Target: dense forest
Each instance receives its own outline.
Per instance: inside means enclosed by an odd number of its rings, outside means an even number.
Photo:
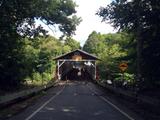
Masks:
[[[160,33],[158,29],[160,25],[159,21],[160,19],[159,13],[160,11],[160,2],[157,0],[129,0],[131,1],[125,0],[115,0],[105,7],[101,7],[97,13],[102,19],[103,21],[107,21],[111,23],[115,28],[119,29],[119,31],[126,31],[129,33],[133,34],[135,40],[131,41],[132,45],[136,44],[135,50],[136,52],[135,62],[136,66],[136,81],[138,86],[139,84],[139,88],[145,87],[148,88],[156,88],[156,86],[159,86],[159,76],[160,70],[158,66],[156,65],[159,65],[160,55],[160,40],[159,42],[160,37]]]
[[[66,0],[68,1],[62,0],[29,0],[25,1],[15,0],[0,0],[0,45],[1,43],[0,52],[0,83],[1,81],[0,88],[3,89],[15,89],[22,85],[27,79],[35,80],[39,80],[43,78],[43,79],[48,80],[52,77],[53,73],[52,69],[54,69],[54,64],[52,60],[54,56],[58,55],[76,48],[79,44],[69,37],[73,34],[76,29],[76,27],[80,22],[82,20],[75,15],[76,11],[75,9],[76,5],[72,0]],[[41,25],[37,26],[35,21],[37,20],[42,21],[44,24],[52,26],[57,25],[59,29],[64,35],[60,38],[66,42],[61,42],[57,38],[47,36],[47,32]]]
[[[135,65],[136,54],[135,47],[134,36],[125,32],[122,32],[106,34],[97,33],[96,31],[93,31],[89,36],[83,48],[84,50],[97,56],[101,59],[98,63],[97,65],[101,81],[102,80],[116,80],[113,82],[123,82],[125,81],[121,81],[121,77],[122,73],[120,69],[119,70],[119,65],[121,62],[125,62],[127,63],[129,67],[128,68],[126,72],[125,70],[125,78],[126,82],[132,83],[134,82],[134,78],[136,71],[136,63]]]
[[[158,0],[153,1],[151,0],[129,0],[131,1],[125,0],[115,0],[105,7],[100,7],[96,14],[101,17],[103,22],[109,22],[112,26],[120,32],[113,34],[109,34],[103,35],[95,31],[90,34],[84,46],[84,50],[92,53],[96,55],[102,59],[99,63],[99,68],[102,79],[109,79],[120,80],[119,76],[123,75],[118,67],[121,62],[125,62],[128,64],[128,68],[124,75],[126,81],[137,86],[139,90],[142,89],[155,89],[159,88],[160,82],[159,77],[160,70],[158,66],[159,64],[160,54],[160,34],[158,29],[160,25],[159,21],[160,19],[159,15],[160,9],[160,4]]]

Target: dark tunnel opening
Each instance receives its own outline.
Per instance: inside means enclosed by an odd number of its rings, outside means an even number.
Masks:
[[[74,80],[78,81],[76,80],[83,81],[89,81],[93,79],[91,75],[86,69],[82,69],[80,70],[76,68],[72,68],[71,70],[64,75],[62,76],[61,80]]]

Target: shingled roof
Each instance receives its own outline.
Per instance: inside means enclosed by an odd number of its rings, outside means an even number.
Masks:
[[[54,60],[65,59],[72,59],[72,57],[75,53],[79,53],[82,57],[82,59],[87,60],[101,60],[99,58],[82,50],[78,49],[75,50],[62,55],[55,58],[54,59]]]

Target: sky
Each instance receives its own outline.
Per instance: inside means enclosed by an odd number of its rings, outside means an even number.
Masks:
[[[97,15],[94,15],[101,6],[104,7],[112,1],[110,0],[72,0],[75,1],[78,6],[76,9],[77,13],[76,14],[77,16],[82,18],[82,21],[78,27],[77,25],[77,30],[75,31],[76,35],[73,36],[74,39],[80,42],[81,46],[83,46],[89,35],[92,31],[96,31],[101,33],[104,34],[110,33],[114,33],[116,32],[111,25],[104,22],[101,22],[102,19]],[[51,35],[58,37],[61,35],[57,28],[52,28],[53,30],[52,32],[49,28],[39,21],[36,23],[41,24],[42,24],[44,28],[48,30]]]
[[[94,31],[94,30],[103,34],[111,33],[115,32],[115,31],[111,25],[104,22],[100,22],[102,21],[102,17],[101,19],[98,15],[94,15],[101,6],[104,7],[112,1],[110,0],[73,0],[80,6],[76,8],[77,12],[77,16],[78,16],[82,17],[82,21],[83,20],[77,28],[76,33],[76,35],[72,37],[74,38],[80,42],[82,46],[84,44],[87,39],[89,34],[93,31]]]

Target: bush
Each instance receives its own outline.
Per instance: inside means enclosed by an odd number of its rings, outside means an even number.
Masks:
[[[42,77],[40,73],[36,72],[32,74],[32,80],[39,81],[43,80],[42,79]]]
[[[116,73],[114,76],[114,80],[118,81],[122,81],[132,82],[134,81],[134,74],[126,73],[124,73],[124,76],[123,81],[122,79],[123,74],[121,73]]]
[[[50,73],[45,73],[45,71],[42,75],[42,79],[45,81],[49,81],[53,78],[52,77]]]

